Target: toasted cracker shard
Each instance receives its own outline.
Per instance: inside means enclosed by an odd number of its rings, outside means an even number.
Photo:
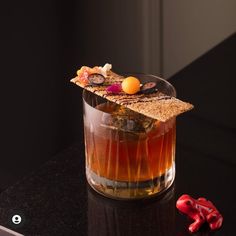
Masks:
[[[83,86],[79,81],[78,77],[71,79],[71,83],[72,82],[81,87],[91,92],[107,99],[108,100],[116,103],[126,107],[134,111],[142,114],[148,117],[164,122],[185,112],[191,110],[194,106],[191,104],[180,100],[174,97],[168,96],[158,91],[154,93],[150,94],[138,94],[130,95],[123,93],[116,94],[112,94],[106,91],[107,84],[120,83],[124,80],[124,77],[117,74],[111,71],[109,71],[106,78],[106,85],[100,86],[90,86],[92,85]]]

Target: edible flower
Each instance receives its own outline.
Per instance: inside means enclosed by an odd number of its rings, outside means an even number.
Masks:
[[[113,84],[107,87],[106,90],[108,93],[112,93],[117,94],[121,92],[122,88],[121,89],[121,84],[116,83],[114,84]]]

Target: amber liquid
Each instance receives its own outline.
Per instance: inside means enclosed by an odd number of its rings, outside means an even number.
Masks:
[[[169,169],[170,169],[174,161],[175,153],[175,118],[164,123],[156,121],[149,132],[127,132],[122,130],[109,128],[100,126],[101,127],[90,127],[85,125],[86,162],[87,168],[100,177],[115,181],[123,181],[132,182],[152,180],[163,175]],[[105,105],[97,107],[102,111],[112,114],[113,110],[112,106]]]

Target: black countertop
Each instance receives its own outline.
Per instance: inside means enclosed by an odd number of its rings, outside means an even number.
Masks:
[[[187,226],[190,222],[175,209],[175,202],[182,193],[187,193],[196,198],[202,196],[212,200],[224,217],[223,227],[215,232],[210,232],[206,226],[199,232],[193,235],[219,235],[230,236],[235,234],[234,230],[236,206],[235,202],[236,196],[235,186],[236,174],[235,148],[236,142],[236,116],[235,107],[236,95],[235,90],[236,86],[236,34],[232,36],[185,68],[169,80],[177,89],[179,98],[192,102],[195,106],[194,110],[177,118],[177,125],[176,179],[173,186],[168,192],[157,198],[128,202],[108,199],[97,194],[87,185],[85,177],[84,158],[84,148],[83,143],[73,145],[57,155],[34,172],[0,194],[0,225],[10,228],[25,235],[87,235],[91,236],[120,235],[153,235],[170,236],[174,235],[181,236],[188,235]],[[15,226],[11,222],[11,217],[15,214],[21,215],[23,220],[21,224]]]

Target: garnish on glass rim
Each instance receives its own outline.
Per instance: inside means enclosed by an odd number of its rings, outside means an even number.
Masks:
[[[93,74],[98,74],[104,77],[104,82],[107,75],[107,73],[111,70],[112,66],[111,64],[106,63],[103,67],[99,66],[96,66],[92,68],[87,66],[83,66],[78,70],[77,71],[77,76],[71,80],[71,81],[75,83],[79,83],[83,87],[91,83],[92,84],[94,84],[89,81],[88,77]],[[95,84],[93,85],[99,85],[97,84],[93,83]]]
[[[138,79],[133,76],[130,76],[126,78],[124,76],[117,74],[111,70],[111,64],[107,64],[102,67],[100,66],[96,66],[92,68],[85,66],[81,67],[78,71],[76,77],[71,79],[71,83],[72,82],[81,87],[104,98],[107,100],[123,106],[132,110],[139,113],[154,119],[164,122],[183,113],[192,109],[193,105],[187,102],[182,101],[178,99],[173,96],[167,96],[159,89],[151,93],[154,86],[154,82],[162,81],[163,79],[154,76],[154,81],[149,81],[149,84],[145,84],[141,85],[140,81],[143,82],[141,78]],[[101,85],[86,86],[90,84],[88,79],[88,75],[96,73],[103,75],[105,78],[105,80],[101,87]],[[145,87],[144,91],[139,91]],[[113,84],[121,84],[118,86]],[[112,95],[116,93],[116,97]],[[122,90],[120,92],[120,86]]]
[[[122,89],[125,93],[130,94],[136,94],[139,90],[140,92],[140,82],[136,77],[130,76],[126,78],[125,78],[122,83],[121,86],[122,84]]]
[[[105,77],[101,74],[97,73],[93,73],[93,74],[88,75],[88,81],[89,81],[91,85],[96,85],[94,86],[102,85],[105,81]]]
[[[107,92],[117,94],[121,92],[122,90],[121,84],[115,83],[113,84],[112,84],[106,88],[106,90]]]
[[[145,94],[149,94],[157,91],[157,83],[152,81],[144,83],[141,87],[141,92]]]

